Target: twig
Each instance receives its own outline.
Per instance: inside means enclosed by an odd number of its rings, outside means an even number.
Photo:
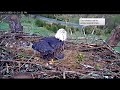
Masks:
[[[0,61],[7,62],[20,63],[24,63],[24,66],[27,62],[27,64],[33,64],[38,65],[45,68],[50,68],[45,65],[43,65],[38,62],[29,62],[29,60],[26,62],[27,61],[22,61],[10,60],[0,60]],[[23,66],[23,65],[22,64],[22,66]],[[19,67],[19,69],[20,69],[20,68]]]
[[[78,51],[84,51],[95,50],[103,48],[107,48],[105,47],[101,46],[99,47],[95,47],[91,48],[81,49]]]
[[[51,79],[56,78],[60,78],[60,77],[53,75],[55,76],[51,76],[45,79]]]
[[[63,79],[66,79],[65,72],[64,70],[63,75]]]
[[[31,74],[32,78],[34,79],[35,78],[33,74]]]
[[[32,62],[21,61],[13,60],[0,60],[0,61],[5,62],[10,62],[23,63],[27,63],[32,64],[36,64],[41,65],[39,63],[35,62],[36,63]],[[18,60],[19,60],[19,59],[18,58]]]
[[[0,45],[3,45],[1,44],[6,40],[2,40],[2,42],[1,41]]]
[[[4,16],[6,17],[2,18],[2,20],[0,20],[0,23],[5,19],[9,16]]]
[[[102,40],[104,44],[106,44],[107,45],[109,50],[115,54],[117,55],[118,52],[120,55],[120,53],[113,49],[112,46],[111,46],[106,42],[104,40],[100,39],[101,40]]]
[[[35,55],[34,55],[32,56],[31,56],[30,60],[29,58],[27,62],[32,59]],[[18,69],[20,69],[27,63],[25,63]]]
[[[89,66],[91,65],[80,64],[82,65],[86,68],[95,68],[91,66]]]
[[[6,72],[9,73],[9,67],[7,63],[6,64]]]
[[[4,72],[8,69],[6,68],[4,68],[4,69],[0,71],[0,73]]]

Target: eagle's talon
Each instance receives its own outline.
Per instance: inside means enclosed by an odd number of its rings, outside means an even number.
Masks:
[[[52,58],[50,62],[49,60],[49,64],[54,64],[54,62],[55,62]]]

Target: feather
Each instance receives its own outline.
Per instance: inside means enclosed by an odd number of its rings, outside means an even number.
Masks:
[[[61,52],[63,52],[64,40],[66,40],[66,31],[63,29],[59,29],[54,37],[53,36],[49,37],[46,37],[39,40],[38,42],[34,42],[32,46],[33,49],[39,52],[40,52],[41,57],[44,59],[50,60],[51,59],[59,59],[57,60],[62,59],[64,58],[64,54]]]

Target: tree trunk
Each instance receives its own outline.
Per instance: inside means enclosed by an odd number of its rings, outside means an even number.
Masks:
[[[10,32],[14,33],[23,32],[23,27],[20,22],[19,17],[18,15],[9,15],[8,20],[9,22]]]
[[[110,35],[107,39],[106,41],[109,45],[114,47],[119,43],[120,39],[120,25],[118,26],[112,31]]]

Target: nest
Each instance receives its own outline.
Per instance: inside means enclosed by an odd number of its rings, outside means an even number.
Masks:
[[[39,53],[37,53],[34,55],[33,56],[34,52],[28,45],[27,47],[26,41],[27,43],[32,42],[38,40],[39,38],[43,38],[41,36],[21,34],[20,35],[15,33],[7,33],[1,32],[0,39],[0,78],[8,78],[19,79],[23,78],[28,79],[32,78],[32,79],[36,78],[43,79],[85,79],[92,78],[96,79],[109,78],[120,78],[120,54],[107,45],[103,43],[98,45],[96,44],[76,43],[71,42],[67,41],[65,43],[65,51],[64,49],[65,58],[61,60],[55,61],[55,63],[51,65],[46,65],[47,61],[41,59]],[[79,53],[85,57],[79,58],[77,56]],[[21,45],[23,44],[24,42],[24,45]],[[19,42],[22,42],[22,44],[21,43]]]

